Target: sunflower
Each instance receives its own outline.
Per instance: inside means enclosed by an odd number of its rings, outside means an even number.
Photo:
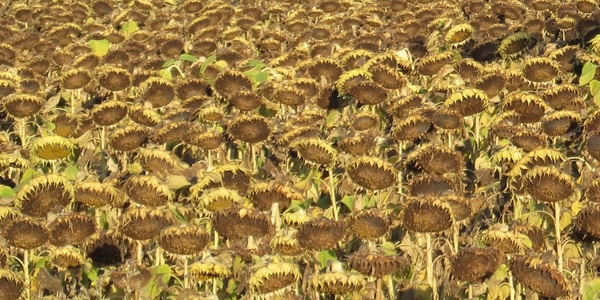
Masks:
[[[487,108],[489,102],[488,97],[482,90],[470,88],[467,88],[460,92],[453,93],[444,103],[444,106],[457,111],[464,116],[470,116],[481,112]]]
[[[249,236],[252,236],[257,239],[261,238],[273,232],[273,227],[270,221],[264,213],[252,209],[235,207],[217,211],[213,217],[213,228],[222,236],[228,239],[243,239]]]
[[[43,162],[47,162],[61,160],[65,159],[72,155],[75,148],[75,144],[69,139],[63,137],[57,136],[46,136],[37,139],[31,143],[29,147],[31,152],[35,157]]]
[[[23,281],[20,276],[7,269],[0,269],[0,299],[19,299],[26,287]]]
[[[503,39],[499,47],[498,51],[502,57],[513,59],[518,57],[525,53],[526,50],[531,46],[532,42],[532,36],[524,32],[519,32],[511,35]]]
[[[99,85],[104,88],[112,92],[121,91],[131,86],[132,82],[132,77],[129,71],[125,69],[117,67],[106,65],[107,66],[100,67],[97,71],[97,77]]]
[[[449,229],[454,222],[450,206],[446,203],[438,200],[421,199],[417,198],[413,198],[408,200],[400,215],[401,224],[409,230],[416,232],[440,232]]]
[[[34,217],[44,217],[57,206],[67,206],[73,199],[74,191],[72,185],[67,179],[60,175],[54,174],[42,176],[34,178],[22,187],[17,193],[15,203],[16,207],[24,214]]]
[[[465,23],[466,24],[461,24],[451,27],[446,34],[445,38],[445,42],[449,45],[454,48],[459,47],[467,43],[471,39],[473,34],[475,30],[473,26]]]
[[[541,296],[546,297],[555,298],[569,295],[570,288],[564,277],[554,266],[535,257],[520,255],[514,257],[509,261],[510,269],[512,273],[518,281]]]
[[[120,221],[120,232],[125,236],[132,239],[141,241],[151,239],[157,237],[163,229],[173,224],[174,222],[171,214],[158,209],[139,207],[130,207],[122,214]]]
[[[417,62],[415,67],[418,73],[424,76],[432,76],[438,73],[444,66],[450,64],[453,60],[454,54],[448,51],[437,54],[429,56]]]
[[[185,225],[168,227],[161,231],[160,235],[158,238],[158,245],[169,253],[179,255],[195,255],[203,251],[210,242],[210,237],[204,228],[190,224]]]
[[[30,117],[34,115],[40,111],[45,102],[44,100],[38,96],[26,94],[11,94],[6,97],[2,102],[4,110],[8,113],[10,117],[14,118],[19,119]]]
[[[170,103],[174,99],[175,95],[175,89],[173,84],[169,81],[163,78],[159,77],[152,77],[142,83],[139,88],[142,91],[140,97],[141,100],[151,103],[154,108],[162,107]]]
[[[536,58],[527,59],[523,65],[522,70],[523,76],[526,80],[535,84],[543,83],[548,82],[552,82],[560,74],[560,70],[558,65],[555,61],[548,58],[540,57],[534,57]]]
[[[49,224],[49,242],[56,246],[77,245],[82,243],[90,236],[96,232],[96,223],[94,219],[84,214],[78,213],[74,214],[69,214],[59,217]]]
[[[431,144],[427,144],[410,153],[406,159],[407,163],[413,164],[418,168],[428,173],[440,174],[451,173],[455,173],[459,174],[462,173],[463,166],[463,162],[461,154],[446,147],[441,145]]]
[[[125,182],[124,187],[127,194],[133,201],[146,206],[155,207],[165,205],[173,200],[173,193],[158,177],[151,175],[136,175],[131,177]]]
[[[261,142],[265,140],[270,136],[271,132],[271,127],[270,122],[266,119],[259,115],[253,114],[255,115],[242,115],[230,122],[227,130],[230,135],[235,139],[240,140],[244,142],[251,143],[257,143]]]
[[[96,125],[103,126],[110,126],[115,124],[122,120],[126,116],[128,112],[128,108],[127,104],[117,100],[109,100],[98,105],[93,108],[91,112],[92,119]]]
[[[452,275],[459,280],[471,283],[479,282],[488,279],[496,270],[500,264],[500,254],[495,248],[478,248],[470,247],[462,249],[453,257],[451,267]]]
[[[280,258],[276,257],[272,257],[253,265],[248,283],[251,291],[256,294],[269,297],[274,296],[283,295],[284,292],[289,290],[299,281],[301,276],[299,266],[294,263],[284,261]]]
[[[335,248],[338,243],[346,238],[346,229],[344,223],[323,218],[315,218],[317,219],[312,219],[300,225],[297,234],[298,243],[305,249],[310,250],[321,250]]]
[[[396,172],[391,164],[376,157],[363,156],[351,162],[347,167],[348,174],[355,183],[364,188],[370,190],[378,190],[387,188],[393,185],[396,181]]]
[[[227,71],[222,73],[216,78],[214,87],[217,93],[227,100],[237,93],[242,90],[250,90],[252,87],[252,83],[250,79],[244,74],[236,71]]]
[[[322,139],[316,138],[300,138],[291,143],[290,143],[289,147],[295,150],[299,155],[301,157],[310,163],[318,165],[327,165],[331,163],[335,158],[337,154],[336,150],[328,143]]]
[[[90,73],[87,69],[79,68],[77,69],[73,69],[63,73],[60,79],[61,83],[61,88],[69,90],[74,90],[83,88],[90,82],[92,78]]]

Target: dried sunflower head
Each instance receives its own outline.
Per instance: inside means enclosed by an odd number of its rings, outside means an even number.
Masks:
[[[396,172],[391,164],[376,157],[364,156],[351,162],[347,167],[348,174],[355,183],[364,188],[370,190],[378,190],[387,188],[393,185],[396,181]]]
[[[526,51],[532,44],[532,36],[527,33],[523,32],[519,32],[511,35],[503,39],[499,47],[498,51],[502,57],[513,59],[523,55]]]
[[[132,77],[129,71],[125,69],[117,67],[106,65],[97,70],[97,76],[98,84],[102,87],[112,92],[121,91],[131,86],[132,82]]]
[[[336,271],[320,273],[321,274],[315,274],[310,278],[309,285],[312,289],[319,293],[334,295],[344,295],[362,290],[367,285],[364,276],[354,273],[341,270],[336,270]]]
[[[482,90],[470,88],[467,88],[460,92],[453,93],[444,103],[444,107],[445,106],[453,110],[458,111],[461,115],[466,116],[474,115],[483,111],[487,107],[489,102],[488,97]]]
[[[535,84],[550,82],[554,81],[555,79],[560,73],[559,65],[553,60],[548,58],[542,57],[534,57],[536,58],[527,59],[523,65],[522,70],[523,76],[526,80]]]
[[[359,250],[350,254],[347,261],[349,267],[365,275],[380,278],[387,275],[391,275],[407,268],[410,264],[407,259],[399,255],[386,253],[381,248],[377,247],[362,246]]]
[[[568,283],[562,274],[553,266],[536,257],[522,255],[512,257],[509,263],[511,272],[519,282],[540,295],[540,296],[553,298],[565,296],[569,295],[570,289]]]
[[[453,258],[451,267],[453,276],[459,280],[473,283],[482,281],[490,277],[496,270],[500,264],[500,254],[495,248],[480,248],[468,247],[460,250]]]
[[[236,207],[235,206],[224,210],[217,211],[213,217],[213,227],[220,235],[228,239],[243,239],[249,236],[252,236],[257,239],[261,238],[273,232],[273,227],[270,221],[264,213],[252,209]]]
[[[15,203],[22,213],[35,217],[46,217],[46,215],[58,206],[67,206],[73,199],[74,191],[72,185],[67,179],[60,175],[51,174],[34,178],[21,188],[17,193]]]
[[[122,120],[126,115],[127,117],[128,109],[127,104],[117,100],[109,100],[98,105],[93,108],[91,113],[94,123],[100,126],[110,126],[115,124]]]
[[[242,115],[237,118],[229,123],[227,131],[233,138],[249,143],[257,143],[261,142],[265,140],[270,136],[271,132],[271,127],[270,122],[266,119],[259,115]]]
[[[68,214],[57,218],[49,224],[49,239],[52,244],[56,246],[78,245],[82,243],[90,236],[96,232],[96,220],[85,214],[78,213],[76,214]]]
[[[78,69],[73,69],[63,73],[60,79],[60,84],[63,89],[72,90],[81,89],[85,87],[92,79],[91,74],[87,69],[81,68],[76,68]]]
[[[120,220],[120,232],[127,237],[136,240],[148,240],[157,237],[165,227],[172,225],[174,221],[170,213],[165,212],[164,210],[141,207],[131,207],[124,212]]]
[[[446,34],[445,38],[445,42],[452,47],[456,48],[461,46],[467,43],[471,39],[473,34],[475,30],[473,26],[469,24],[465,23],[465,24],[456,25],[450,28]]]
[[[49,234],[45,222],[26,217],[22,217],[16,219],[9,223],[2,233],[8,245],[20,249],[27,250],[37,248],[44,245],[49,240]]]
[[[164,205],[172,201],[173,199],[173,193],[158,177],[151,175],[136,175],[129,178],[125,183],[124,188],[127,194],[134,202],[151,207],[156,207]]]
[[[190,224],[182,226],[177,226],[169,227],[163,230],[162,231],[158,239],[158,245],[169,253],[177,255],[195,255],[202,252],[209,243],[210,241],[210,236],[203,227]]]
[[[211,256],[210,256],[200,261],[196,262],[191,265],[189,270],[191,275],[198,281],[205,281],[210,279],[217,278],[223,279],[228,277],[231,273],[230,267],[222,262]]]
[[[454,222],[454,220],[450,206],[446,203],[438,200],[427,200],[416,198],[411,198],[403,209],[400,218],[404,227],[411,231],[418,232],[440,232],[449,229]]]
[[[75,247],[71,246],[65,246],[53,250],[48,256],[50,262],[61,270],[65,270],[73,268],[77,268],[83,266],[85,259],[83,254],[81,250]]]
[[[462,173],[463,165],[462,157],[459,152],[450,149],[444,146],[435,144],[429,144],[420,147],[408,155],[406,161],[410,164],[414,164],[417,168],[429,173],[440,174],[451,173],[455,173],[459,174]]]
[[[2,299],[19,299],[21,296],[25,288],[25,284],[18,274],[14,273],[7,269],[0,269],[0,288]]]
[[[303,223],[298,230],[297,235],[298,241],[302,247],[308,250],[321,250],[335,248],[338,243],[346,238],[346,229],[344,224],[339,221],[335,221],[323,218],[316,218]]]
[[[330,144],[323,140],[318,138],[300,138],[290,143],[289,147],[293,149],[305,160],[310,163],[318,165],[327,165],[333,162],[336,158],[337,152]]]
[[[572,177],[564,173],[553,167],[549,167],[537,166],[529,171],[523,179],[524,181],[525,189],[536,201],[545,202],[555,202],[565,200],[571,196],[574,192],[575,187],[575,183]]]
[[[40,111],[45,102],[43,99],[36,95],[22,94],[18,93],[9,95],[2,100],[3,107],[10,117],[14,118],[19,119],[30,117],[34,115]]]
[[[294,285],[299,281],[301,276],[299,267],[296,263],[286,262],[278,257],[271,257],[254,265],[251,269],[251,274],[248,283],[251,291],[256,294],[267,297],[272,297],[283,296],[285,292],[291,290]]]
[[[42,162],[47,162],[65,159],[72,155],[75,148],[75,144],[69,139],[63,137],[57,136],[46,136],[37,139],[31,143],[30,148],[31,153],[35,156],[36,159]]]

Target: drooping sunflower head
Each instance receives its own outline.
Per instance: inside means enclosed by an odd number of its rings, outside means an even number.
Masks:
[[[228,239],[235,240],[243,239],[252,236],[257,239],[259,239],[273,232],[273,227],[270,221],[264,213],[251,209],[233,206],[223,210],[217,211],[213,217],[213,228],[222,236]]]
[[[113,150],[123,152],[132,152],[141,147],[143,143],[147,140],[148,136],[148,130],[144,127],[137,125],[131,125],[123,127],[117,129],[112,132],[109,138],[109,143]]]
[[[560,273],[556,267],[536,257],[524,255],[520,255],[511,258],[509,262],[511,272],[518,281],[541,296],[553,298],[565,296],[569,295],[570,291],[569,285],[564,276]]]
[[[538,166],[530,170],[523,178],[525,190],[532,196],[534,200],[541,202],[555,202],[568,199],[575,192],[575,182],[571,176],[560,171],[554,167]]]
[[[582,92],[576,85],[570,84],[563,84],[559,85],[556,85],[549,88],[540,93],[540,96],[548,106],[555,110],[573,110],[578,111],[580,107],[579,105],[583,106],[585,104],[580,104],[580,99]]]
[[[386,89],[399,89],[405,86],[406,81],[395,68],[391,67],[381,64],[375,64],[368,69],[372,75],[372,80],[380,85]]]
[[[310,163],[318,165],[327,165],[333,162],[336,158],[337,152],[329,143],[319,138],[300,138],[290,143],[289,147],[298,153],[300,157]]]
[[[132,239],[142,241],[157,237],[163,229],[173,224],[174,221],[170,213],[160,209],[147,208],[143,207],[129,207],[120,218],[120,232],[125,236]]]
[[[391,254],[387,253],[379,247],[373,247],[365,245],[358,250],[350,254],[347,262],[349,267],[365,275],[380,278],[387,275],[391,275],[406,269],[411,264],[406,258],[396,254]]]
[[[522,149],[526,152],[532,151],[538,148],[543,148],[547,147],[547,137],[543,133],[539,133],[535,131],[523,130],[516,133],[512,136],[511,141],[514,145]]]
[[[200,190],[195,185],[192,189],[191,194],[192,199],[199,200],[201,207],[214,212],[224,210],[231,207],[237,203],[241,203],[245,200],[239,194],[236,190],[225,188],[221,188],[211,189],[204,191],[204,189]]]
[[[570,111],[555,111],[543,117],[541,121],[543,130],[548,136],[555,137],[562,136],[566,134],[575,130],[581,123],[581,117],[578,112]]]
[[[49,224],[49,239],[52,244],[56,246],[78,245],[82,243],[90,236],[96,232],[96,224],[95,220],[85,214],[78,213],[74,214],[69,214],[59,217]]]
[[[24,214],[34,217],[44,217],[57,206],[67,206],[73,199],[74,191],[70,182],[63,176],[55,174],[41,176],[34,178],[21,188],[17,193],[15,203],[16,207]]]
[[[119,122],[126,116],[128,112],[128,108],[126,104],[121,101],[115,100],[109,100],[98,105],[93,108],[91,113],[93,122],[100,126],[108,126],[113,125]]]
[[[396,172],[393,166],[389,163],[377,157],[364,156],[355,160],[348,165],[347,170],[348,174],[353,182],[366,189],[371,190],[378,190],[385,189],[393,185],[396,181]]]
[[[402,119],[395,119],[391,134],[393,138],[398,141],[410,141],[415,140],[424,136],[431,128],[431,120],[426,116],[419,111],[414,111],[408,116]]]
[[[76,184],[75,189],[75,201],[93,207],[100,207],[106,205],[111,205],[114,207],[122,207],[124,200],[124,194],[112,184],[107,182],[103,183],[92,181],[83,181]]]
[[[99,85],[107,90],[114,92],[121,91],[126,89],[131,86],[132,82],[132,77],[129,71],[125,69],[108,65],[101,67],[97,70],[97,77]]]
[[[456,130],[463,127],[464,121],[464,116],[457,111],[444,107],[440,107],[434,113],[432,122],[435,127],[445,130]]]
[[[339,221],[335,221],[323,218],[315,218],[304,223],[298,228],[297,237],[298,241],[303,248],[309,250],[319,250],[335,248],[338,242],[344,240],[346,236],[346,229],[344,224]]]
[[[78,69],[73,69],[63,73],[60,79],[60,84],[63,89],[72,90],[80,89],[85,87],[92,79],[91,74],[89,71],[83,68],[76,68]]]
[[[444,103],[444,106],[457,111],[464,116],[468,116],[476,114],[481,112],[486,109],[489,103],[488,97],[482,90],[478,89],[471,88],[467,88],[460,92],[453,93]]]
[[[352,234],[362,239],[370,240],[374,240],[384,235],[388,232],[391,221],[389,215],[385,212],[374,210],[360,210],[352,215],[348,222],[349,228]]]
[[[174,226],[166,228],[161,232],[158,241],[159,246],[169,253],[177,255],[194,255],[202,252],[210,242],[210,236],[204,228],[190,224],[180,226]]]
[[[290,290],[299,280],[301,276],[299,267],[296,263],[286,262],[278,257],[272,257],[254,265],[251,269],[251,274],[248,283],[251,291],[259,295],[268,297],[279,296],[283,295],[286,291]]]
[[[263,98],[259,94],[254,91],[250,90],[242,90],[237,93],[232,95],[228,100],[233,106],[243,111],[251,111],[256,109],[263,104]]]
[[[500,264],[500,254],[495,248],[479,248],[469,247],[461,250],[453,257],[451,267],[453,276],[459,280],[473,283],[482,281],[490,277],[496,270]]]
[[[504,111],[514,111],[518,113],[520,117],[520,121],[526,123],[531,123],[539,121],[544,115],[547,107],[541,98],[533,94],[525,94],[520,92],[516,92],[506,96],[504,101],[503,108]]]
[[[31,153],[35,156],[36,159],[42,162],[46,162],[57,161],[66,159],[73,154],[73,152],[75,149],[75,144],[69,139],[63,137],[57,136],[46,136],[37,139],[31,143],[30,148]]]
[[[426,200],[418,198],[412,198],[406,204],[401,213],[400,217],[402,225],[411,231],[418,232],[440,232],[449,229],[454,222],[451,209],[448,204],[438,200]]]
[[[261,142],[265,140],[270,136],[271,132],[271,125],[269,121],[263,117],[259,115],[254,114],[252,115],[242,115],[235,119],[229,123],[227,131],[233,138],[249,143],[257,143]]]
[[[2,233],[3,237],[5,238],[8,245],[19,249],[28,250],[37,248],[43,246],[49,240],[49,235],[47,227],[43,221],[39,221],[35,219],[27,217],[22,217],[16,219],[9,223]]]
[[[523,32],[519,32],[511,35],[503,39],[499,47],[498,51],[502,57],[512,59],[516,58],[524,54],[528,48],[532,45],[532,36],[527,33]]]
[[[124,189],[131,200],[135,202],[146,206],[155,207],[165,205],[173,200],[173,193],[158,177],[151,175],[136,175],[131,177],[125,182]]]
[[[87,255],[95,264],[100,266],[113,265],[117,265],[123,263],[127,254],[127,248],[128,246],[122,236],[120,236],[117,232],[111,231],[102,231],[95,234],[87,240],[84,246]]]
[[[198,281],[205,281],[211,279],[217,278],[224,279],[231,275],[231,267],[222,262],[214,257],[210,256],[200,261],[196,262],[191,265],[189,270],[191,275]]]
[[[428,173],[440,174],[451,173],[456,173],[458,174],[462,173],[463,166],[463,162],[461,154],[444,146],[435,144],[428,144],[418,148],[417,150],[411,152],[407,157],[406,161],[410,164],[414,164],[416,168],[421,169]]]
[[[463,187],[461,180],[461,175],[453,173],[447,173],[442,175],[432,174],[421,174],[414,177],[408,182],[407,187],[408,191],[411,196],[427,196],[438,197],[445,194],[453,194],[458,192],[462,192]]]
[[[280,183],[274,182],[269,183],[263,182],[252,185],[248,193],[248,196],[254,206],[264,211],[268,211],[272,208],[273,204],[278,203],[279,209],[280,211],[284,211],[291,205],[292,201],[301,199],[304,197],[299,193],[294,191],[290,188]]]
[[[2,101],[3,107],[10,117],[17,119],[27,118],[32,116],[39,112],[45,102],[41,97],[34,95],[16,93],[18,94],[12,94],[8,96]]]
[[[579,212],[577,222],[577,228],[579,232],[583,233],[586,237],[590,237],[594,240],[600,239],[600,209],[594,205],[586,208]]]
[[[366,286],[366,281],[363,275],[356,273],[345,271],[341,267],[340,270],[315,274],[310,278],[309,285],[315,292],[331,295],[344,295],[357,292]]]
[[[22,279],[15,273],[7,269],[0,269],[0,291],[2,291],[2,295],[3,299],[19,299],[21,296],[25,288],[25,285]]]
[[[542,57],[534,57],[536,58],[527,59],[524,64],[522,68],[523,77],[534,84],[538,84],[542,83],[551,82],[555,80],[555,79],[560,73],[559,65],[553,60],[548,58]]]
[[[252,87],[252,83],[250,79],[244,74],[236,71],[226,71],[221,74],[216,78],[214,87],[217,92],[224,98],[228,99],[237,93],[242,90],[250,90]]]
[[[526,235],[509,230],[508,226],[501,224],[494,224],[491,228],[487,230],[482,233],[481,241],[485,244],[498,250],[502,254],[506,254],[521,253],[529,248],[526,242],[529,239]]]
[[[72,268],[77,268],[83,265],[85,261],[84,255],[81,250],[75,247],[71,246],[65,246],[53,250],[48,257],[50,262],[61,270],[66,270]]]
[[[140,98],[144,101],[151,103],[154,108],[162,107],[168,104],[173,100],[175,96],[175,92],[174,85],[169,81],[161,77],[152,77],[147,80],[143,82],[140,86],[141,93]]]
[[[447,44],[454,48],[459,47],[467,43],[471,39],[473,34],[475,30],[473,26],[467,23],[456,25],[448,30],[444,39]]]
[[[438,73],[444,66],[449,64],[453,61],[454,55],[452,52],[448,51],[444,52],[438,54],[432,55],[422,59],[416,63],[416,69],[419,74],[426,76],[432,76]]]

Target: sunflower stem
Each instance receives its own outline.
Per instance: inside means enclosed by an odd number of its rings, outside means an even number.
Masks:
[[[333,165],[332,163],[328,169],[329,175],[328,173],[329,179],[329,188],[330,198],[331,202],[335,221],[338,221],[338,211],[336,198],[335,193],[334,172],[333,173],[334,164]]]
[[[142,263],[143,257],[143,246],[141,241],[138,241],[137,244],[137,261],[140,265]]]
[[[562,242],[560,224],[560,220],[561,206],[559,202],[555,202],[554,205],[554,218],[555,238],[556,248],[558,259],[558,264],[557,262],[559,272],[563,275],[563,259]]]
[[[472,299],[473,297],[473,286],[474,285],[470,284],[468,286],[468,299]]]
[[[454,225],[453,228],[453,238],[452,238],[454,254],[457,254],[459,250],[459,227],[456,225]]]
[[[387,275],[386,278],[386,283],[388,291],[388,299],[396,299],[395,295],[395,291],[393,281],[393,279],[391,275]]]
[[[479,114],[476,114],[474,119],[475,133],[474,132],[475,145],[478,149],[479,148],[480,138],[480,118]]]
[[[22,265],[23,265],[23,269],[25,285],[26,295],[26,299],[32,299],[31,297],[30,284],[30,280],[29,259],[29,249],[24,250]]]
[[[588,245],[584,244],[583,246],[581,258],[579,277],[579,285],[578,294],[580,295],[584,295],[585,290],[584,285],[585,287],[585,279],[586,273],[585,269],[587,254],[589,250],[589,249]]]
[[[189,278],[188,271],[189,273],[188,258],[186,257],[184,257],[184,275],[183,273],[184,280],[183,285],[185,289],[189,288]]]
[[[376,300],[382,300],[384,299],[383,294],[382,282],[382,278],[377,278],[376,281]]]
[[[161,250],[159,246],[157,246],[155,252],[155,260],[154,265],[156,266],[160,266],[162,263],[162,254]]]
[[[426,253],[427,277],[427,281],[430,286],[432,290],[432,294],[434,299],[437,299],[437,294],[436,290],[434,286],[433,261],[433,251],[431,233],[427,232],[426,234],[425,232],[426,242]]]
[[[21,144],[22,148],[26,148],[27,138],[27,122],[26,118],[22,118],[20,119],[19,120],[19,127],[18,129],[19,133],[19,137],[21,141]]]
[[[509,283],[510,291],[510,300],[515,300],[516,294],[514,283],[514,279],[512,273],[512,271],[509,271],[507,274],[508,279]],[[507,261],[510,261],[511,258],[510,255],[507,255]]]

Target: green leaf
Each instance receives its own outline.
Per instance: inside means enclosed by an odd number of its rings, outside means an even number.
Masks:
[[[595,79],[591,80],[589,84],[590,84],[590,90],[591,94],[595,96],[595,95],[599,94],[600,90],[600,81]]]
[[[131,20],[121,24],[121,29],[124,35],[128,38],[130,37],[132,33],[133,33],[139,29],[137,22]]]
[[[92,39],[87,42],[88,45],[92,51],[95,55],[101,57],[107,54],[110,47],[110,43],[108,40],[104,39],[100,40],[96,40]]]
[[[354,208],[355,196],[344,196],[341,201],[344,204],[348,207],[350,211],[354,211]]]
[[[394,243],[387,241],[381,245],[381,249],[383,250],[386,255],[394,255],[396,254],[395,247]]]
[[[326,118],[327,126],[332,126],[335,122],[339,116],[340,114],[340,112],[336,110],[332,110],[327,116]]]
[[[585,282],[583,299],[588,300],[596,300],[600,294],[600,278],[596,278]]]
[[[191,63],[198,61],[198,58],[190,54],[184,53],[185,54],[181,54],[179,57],[180,60],[184,61],[193,62]]]
[[[594,79],[595,74],[597,66],[594,64],[590,62],[586,62],[583,67],[581,76],[579,80],[579,84],[581,85],[585,85],[589,83]]]
[[[247,65],[254,68],[261,69],[265,67],[266,67],[266,63],[265,65],[262,61],[255,59],[251,59],[253,60],[248,61]]]
[[[172,273],[172,269],[171,271],[170,265],[166,264],[162,264],[162,265],[155,267],[154,266],[153,273],[155,275],[171,275]]]
[[[173,65],[176,61],[175,59],[171,58],[172,59],[168,59],[162,66],[162,68],[167,68]]]
[[[71,166],[66,167],[65,172],[65,176],[68,180],[75,181],[79,172],[78,168],[74,165],[69,165]]]
[[[326,250],[319,252],[318,257],[319,257],[319,261],[321,265],[321,268],[323,268],[327,267],[329,261],[333,261],[337,260],[337,256],[336,258],[335,253],[333,250]]]
[[[254,75],[255,82],[257,82],[259,84],[263,84],[268,79],[268,75],[270,75],[266,72],[259,72],[255,77]]]
[[[21,179],[20,184],[25,184],[35,177],[35,176],[39,174],[36,170],[29,168],[24,173]]]
[[[165,79],[172,81],[173,79],[171,73],[171,71],[168,67],[167,69],[163,69],[159,71],[159,75]]]
[[[8,186],[2,185],[0,185],[0,198],[12,198],[16,196],[16,194],[13,189]]]
[[[264,117],[269,117],[267,118],[273,117],[277,114],[277,110],[268,108],[268,107],[263,104],[259,108],[259,114]]]
[[[202,63],[200,67],[200,73],[201,75],[204,74],[205,71],[208,66],[209,65],[217,60],[216,55],[213,54],[205,59]]]
[[[88,279],[93,282],[97,280],[98,276],[98,269],[94,267],[93,267],[89,269],[85,273]]]
[[[35,268],[43,268],[46,264],[48,260],[47,261],[47,257],[43,257],[38,260],[37,260],[35,264]]]

